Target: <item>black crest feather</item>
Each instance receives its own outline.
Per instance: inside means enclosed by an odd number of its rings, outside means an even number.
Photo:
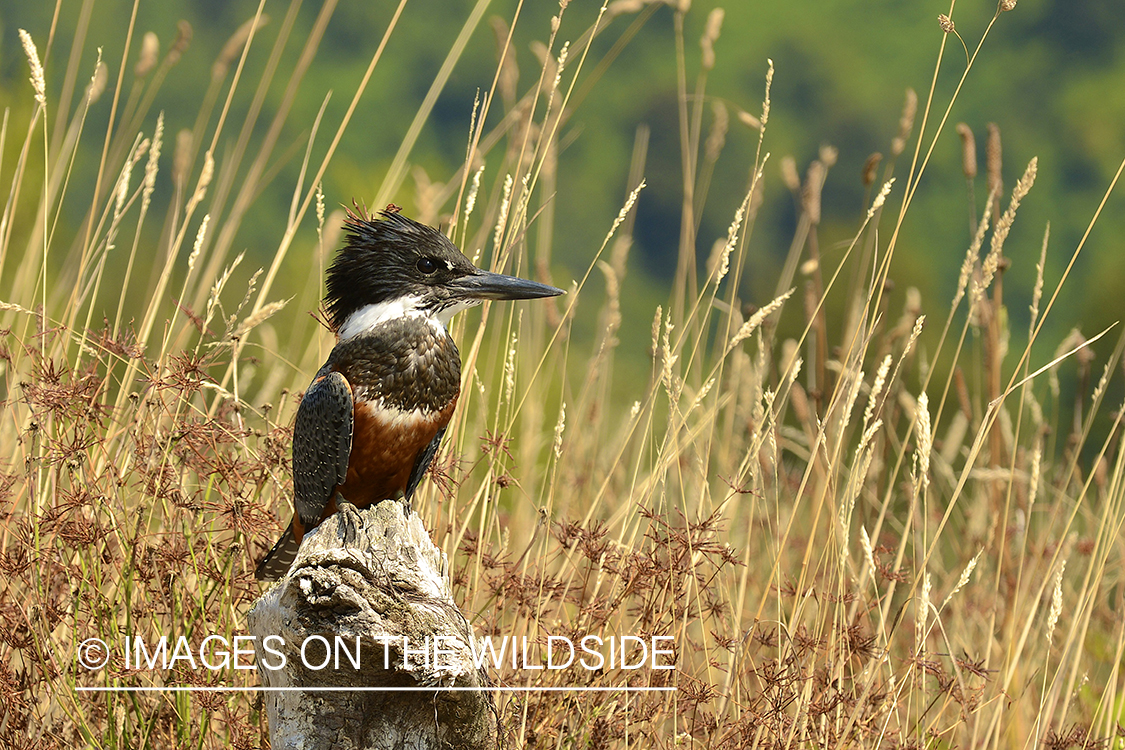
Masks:
[[[475,270],[471,264],[446,236],[436,229],[413,220],[389,208],[379,212],[377,216],[368,215],[365,208],[358,207],[347,212],[344,243],[327,272],[325,304],[329,321],[334,331],[338,331],[350,315],[365,306],[391,300],[408,293],[424,294],[428,288],[415,269],[419,258],[430,257],[447,264],[459,274],[472,274]]]

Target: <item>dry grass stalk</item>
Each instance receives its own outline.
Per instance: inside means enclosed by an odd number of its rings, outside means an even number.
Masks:
[[[1107,543],[1122,521],[1111,495],[1121,484],[1120,442],[1059,423],[1060,361],[1050,363],[1051,382],[1025,388],[1029,430],[997,418],[1021,485],[1027,468],[1027,506],[996,507],[996,530],[1018,529],[1018,545],[984,544],[959,525],[914,528],[903,494],[913,452],[927,508],[949,508],[981,479],[1013,481],[1007,465],[995,471],[966,431],[989,430],[982,369],[973,355],[919,338],[929,303],[910,292],[902,319],[888,326],[885,303],[843,335],[821,324],[832,384],[814,400],[798,380],[809,341],[787,291],[759,309],[745,302],[744,249],[762,191],[764,156],[747,169],[754,183],[707,267],[715,275],[677,315],[662,303],[653,316],[650,363],[611,357],[634,289],[625,271],[636,190],[606,234],[610,262],[589,261],[603,272],[608,294],[590,310],[578,281],[566,313],[499,314],[500,305],[456,318],[453,332],[466,358],[458,414],[414,506],[448,557],[454,596],[482,633],[527,635],[532,653],[551,635],[669,634],[674,640],[676,670],[539,671],[530,681],[544,687],[631,687],[591,701],[548,692],[512,694],[499,716],[515,744],[623,748],[646,736],[659,746],[907,746],[933,736],[950,745],[1023,746],[1018,730],[1064,714],[1112,733],[1111,712],[1084,704],[1073,676],[1089,672],[1093,686],[1111,679],[1084,648],[1052,649],[1056,634],[1074,643],[1114,640],[1110,575],[1088,575],[1073,592],[1085,613],[1062,621],[1062,569],[1044,581],[1040,551],[1055,548],[1062,518],[1096,573],[1120,564],[1121,549]],[[152,282],[111,289],[120,251],[103,244],[106,283],[96,289],[97,263],[83,277],[85,300],[71,313],[12,278],[36,278],[39,254],[27,269],[4,265],[0,366],[10,391],[0,442],[11,463],[0,468],[0,746],[142,746],[215,750],[264,746],[263,725],[251,697],[209,694],[89,696],[73,689],[103,680],[63,659],[82,636],[108,632],[114,650],[126,626],[146,636],[182,631],[194,644],[212,632],[242,633],[248,601],[258,593],[250,572],[291,501],[290,431],[298,399],[332,342],[308,316],[321,292],[316,266],[338,241],[340,221],[326,214],[321,174],[301,187],[317,207],[306,250],[280,266],[302,282],[292,303],[262,298],[261,271],[242,266],[243,255],[200,271],[210,234],[223,231],[226,213],[209,205],[204,221],[190,215],[224,183],[232,140],[220,133],[195,165],[190,131],[160,116],[146,153],[137,132],[128,132],[92,215],[106,216],[114,231],[159,236]],[[550,248],[551,216],[525,236],[566,110],[559,68],[578,79],[589,38],[576,43],[526,91],[519,129],[489,131],[486,115],[460,173],[435,176],[428,204],[436,216],[453,213],[461,184],[465,219],[452,229],[476,253],[492,238],[496,259],[549,278],[570,268],[529,262]],[[182,669],[159,673],[118,671],[110,678],[134,685],[252,685],[252,674]],[[1050,707],[1015,686],[1049,657],[1061,676]],[[954,308],[970,286],[988,223],[998,212],[990,204],[965,258]],[[979,548],[936,614],[931,597],[967,544]],[[1003,611],[1012,638],[980,633],[979,612]],[[112,325],[82,325],[83,317],[128,293]],[[170,59],[186,52],[191,28],[186,26],[145,85],[157,86]],[[704,153],[717,159],[727,134],[718,107]],[[1113,358],[1092,390],[1097,413],[1119,370]],[[910,137],[918,102],[907,95],[895,155]],[[507,135],[507,147],[487,153],[497,184],[481,192],[485,147]],[[528,673],[501,665],[492,675],[500,686],[525,685]],[[170,171],[158,169],[166,126],[178,132]],[[952,370],[954,417],[930,374]],[[1053,582],[1046,640],[1020,636],[1034,630]],[[513,57],[497,85],[521,103]],[[586,348],[576,333],[597,318],[606,335]],[[883,294],[883,279],[875,273],[855,286],[863,297]],[[852,414],[871,368],[875,372],[859,428]],[[968,586],[976,566],[994,572],[1002,585]],[[1001,247],[1027,180],[992,238]],[[1105,515],[1078,513],[1089,486]],[[1074,433],[1063,460],[1047,435]],[[178,239],[194,229],[186,278]],[[740,120],[760,129],[769,118],[770,63],[762,118]],[[867,209],[872,221],[892,188],[887,181]],[[558,99],[547,115],[531,101],[545,90]],[[172,217],[159,232],[141,224],[149,213]],[[159,50],[142,41],[139,65],[152,66]],[[787,159],[782,173],[800,198],[796,165]],[[136,332],[132,299],[153,310]],[[830,271],[835,256],[813,257],[809,272]],[[823,310],[829,293],[814,286],[807,302]],[[607,13],[644,11],[645,3],[618,2]],[[165,294],[164,261],[183,295]],[[674,697],[639,692],[643,687],[677,687]],[[879,179],[875,160],[863,169],[865,187]],[[863,559],[848,560],[855,525]],[[19,197],[29,204],[39,193],[30,179]],[[824,148],[818,162],[825,171],[837,156]],[[1042,270],[1031,298],[1038,319]],[[49,242],[55,247],[73,240],[62,229]],[[929,547],[904,554],[919,535]],[[1077,336],[1061,352],[1084,352]],[[144,160],[142,185],[129,184]]]

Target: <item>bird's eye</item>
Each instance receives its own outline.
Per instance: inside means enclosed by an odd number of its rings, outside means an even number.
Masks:
[[[433,273],[437,268],[437,263],[433,258],[427,257],[422,257],[417,261],[416,268],[422,273],[428,275]]]

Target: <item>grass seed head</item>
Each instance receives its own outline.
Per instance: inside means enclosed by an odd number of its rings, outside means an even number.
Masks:
[[[801,187],[801,181],[796,166],[795,160],[791,155],[787,155],[781,158],[780,166],[781,174],[784,183],[789,190],[795,194],[799,194]]]
[[[930,463],[933,445],[931,431],[931,424],[927,394],[922,392],[917,401],[917,415],[918,419],[916,431],[918,444],[917,451],[921,482],[923,490],[929,486],[929,477]]]
[[[962,167],[964,176],[969,180],[974,179],[977,174],[977,160],[975,140],[972,130],[966,123],[962,122],[955,127],[962,143]]]
[[[466,198],[465,205],[465,223],[470,218],[474,210],[484,168],[482,163],[474,173]]]
[[[904,106],[900,117],[898,133],[892,142],[892,154],[897,157],[905,150],[905,145],[909,141],[917,111],[918,98],[913,88],[907,88],[905,95]]]
[[[142,41],[137,63],[134,68],[134,74],[136,78],[143,79],[157,64],[159,53],[159,38],[154,32],[150,31],[144,34]]]
[[[30,80],[33,86],[36,100],[42,107],[46,106],[44,73],[36,46],[30,34],[25,29],[19,29],[18,33],[26,56],[27,56],[30,68]]]
[[[824,163],[815,159],[809,166],[801,195],[803,208],[814,226],[819,225],[821,218],[821,198],[826,172]]]
[[[564,400],[560,406],[559,416],[555,428],[554,435],[553,450],[556,461],[561,457],[563,439],[566,423],[566,404]]]
[[[243,53],[244,49],[254,33],[265,25],[269,20],[268,15],[262,14],[246,21],[230,36],[212,66],[212,80],[221,80],[225,77],[230,67]]]
[[[873,201],[871,206],[867,214],[867,221],[874,217],[875,213],[881,209],[896,179],[891,177],[883,186]]]
[[[768,122],[770,111],[770,95],[774,73],[774,65],[773,60],[768,58],[767,61],[767,66],[765,93],[763,103],[762,115],[760,120],[763,129]]]
[[[713,123],[705,145],[705,157],[710,162],[717,161],[725,144],[726,137],[729,127],[729,115],[726,104],[716,99],[712,104]]]
[[[915,654],[920,657],[924,652],[925,639],[928,623],[932,586],[931,574],[927,571],[923,573],[920,594],[916,603],[917,612],[915,622]]]
[[[1061,585],[1066,566],[1067,560],[1064,558],[1061,562],[1058,570],[1055,579],[1050,608],[1046,625],[1046,636],[1049,643],[1053,642],[1053,635],[1057,625],[1062,609],[1062,594]]]
[[[701,67],[706,71],[713,69],[715,62],[714,43],[719,37],[724,17],[724,8],[717,7],[712,9],[708,15],[704,32],[700,40],[700,44],[702,52],[701,59]]]
[[[98,101],[105,90],[108,80],[108,67],[99,59],[87,88],[86,95],[88,103],[92,104]],[[100,48],[99,50],[99,57],[100,59]]]
[[[166,65],[171,66],[177,64],[183,54],[190,46],[193,36],[193,29],[190,23],[185,20],[182,20],[177,23],[177,34],[166,58]]]
[[[861,177],[863,185],[867,187],[874,183],[879,165],[883,157],[880,152],[873,152],[866,160],[862,168]]]
[[[987,128],[988,133],[986,143],[986,162],[989,192],[999,195],[1003,191],[1002,168],[1002,147],[999,127],[994,123],[988,123]]]

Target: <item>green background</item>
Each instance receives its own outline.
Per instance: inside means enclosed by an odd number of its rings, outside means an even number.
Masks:
[[[1125,17],[1112,3],[1022,0],[995,25],[942,134],[904,229],[890,277],[896,281],[891,310],[896,312],[909,285],[918,286],[930,318],[945,318],[969,235],[960,146],[952,125],[964,120],[974,131],[983,175],[985,123],[996,122],[1002,133],[1006,193],[1034,155],[1039,157],[1038,181],[1021,210],[1004,253],[1013,261],[1004,288],[1014,330],[1011,350],[1019,352],[1043,231],[1052,222],[1045,288],[1051,292],[1125,152]],[[942,35],[936,15],[950,11],[948,4],[873,0],[865,2],[729,2],[706,94],[750,113],[760,113],[767,57],[777,66],[768,131],[765,203],[751,238],[745,299],[758,305],[770,300],[798,215],[780,175],[781,156],[792,154],[802,175],[823,142],[837,146],[840,155],[825,184],[821,250],[831,268],[864,213],[861,165],[873,151],[890,152],[906,87],[914,87],[924,105]],[[561,136],[554,246],[557,282],[582,273],[624,200],[630,153],[638,124],[648,124],[652,133],[624,298],[626,355],[644,356],[653,307],[665,299],[679,237],[681,179],[673,9],[660,5],[574,111]],[[410,0],[323,183],[329,207],[372,200],[404,133],[474,3],[463,0]],[[247,269],[267,265],[280,239],[309,129],[327,91],[333,92],[313,153],[318,163],[380,39],[395,3],[344,1],[337,7],[280,141],[278,171],[240,228],[233,249],[248,251]],[[143,130],[150,134],[158,109],[166,111],[166,163],[176,130],[192,127],[217,54],[236,27],[254,14],[256,2],[140,2],[130,72],[142,32],[157,33],[163,55],[183,18],[195,31],[190,47],[161,90]],[[1072,326],[1091,336],[1121,317],[1124,279],[1122,196],[1111,198],[1062,295],[1034,364],[1042,364]],[[447,180],[463,159],[474,96],[491,85],[498,54],[490,17],[512,19],[515,2],[494,0],[440,98],[410,159],[434,180]],[[34,102],[16,28],[28,29],[44,54],[54,3],[0,2],[0,99],[11,111],[0,184],[7,182]],[[716,238],[723,237],[746,187],[758,135],[733,120],[701,219],[697,248],[701,266]],[[86,81],[100,45],[114,84],[132,5],[118,0],[94,1],[79,81]],[[288,4],[266,3],[271,20],[253,45],[219,154],[232,143]],[[522,94],[539,73],[530,41],[546,39],[556,2],[526,2],[514,35]],[[109,91],[91,111],[69,194],[75,203],[89,195],[111,99]],[[48,102],[60,84],[83,3],[63,0],[47,65]],[[264,134],[320,3],[304,2],[256,137]],[[684,20],[688,89],[693,91],[699,70],[699,38],[712,2],[696,2]],[[996,8],[989,2],[961,2],[952,14],[971,52]],[[935,114],[942,112],[966,63],[960,41],[950,36],[936,93]],[[564,12],[559,40],[575,39],[594,21],[599,4],[574,0]],[[306,280],[308,242],[296,242],[276,296],[293,295]],[[595,63],[612,47],[637,16],[618,17],[593,45]],[[394,199],[410,211],[415,196],[410,176]],[[77,232],[82,212],[63,213],[62,234]],[[899,160],[899,188],[888,202],[897,213],[907,163]],[[484,175],[487,190],[503,177],[492,164]],[[170,190],[164,179],[155,201],[166,206]],[[981,177],[976,188],[978,215],[987,190]],[[313,222],[306,219],[301,238],[312,238]],[[704,134],[712,120],[710,106],[704,108]],[[591,330],[589,321],[575,329],[580,337]],[[1113,335],[1097,347],[1108,353]]]

